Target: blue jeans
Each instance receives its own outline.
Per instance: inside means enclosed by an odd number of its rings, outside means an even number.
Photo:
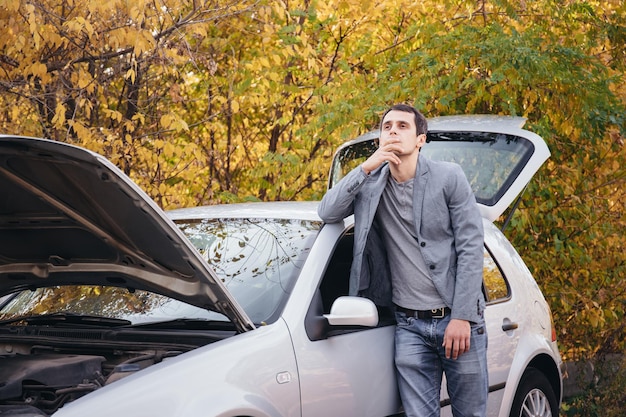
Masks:
[[[487,347],[487,334],[484,322],[471,324],[470,350],[454,360],[445,358],[445,350],[442,346],[445,329],[450,321],[450,315],[440,319],[419,319],[407,316],[402,312],[396,312],[397,325],[395,335],[395,360],[399,390],[404,409],[407,417],[427,417],[440,415],[440,392],[443,372],[445,372],[448,392],[450,396],[453,415],[457,417],[486,417],[488,387],[488,376],[486,355]]]

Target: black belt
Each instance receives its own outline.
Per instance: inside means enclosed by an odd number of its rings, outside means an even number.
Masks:
[[[443,318],[451,312],[450,308],[446,307],[443,307],[435,309],[427,310],[415,310],[403,308],[404,307],[396,306],[397,310],[406,314],[407,317],[412,317],[420,319]]]

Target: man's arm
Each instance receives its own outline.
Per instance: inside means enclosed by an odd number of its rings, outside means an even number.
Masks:
[[[477,207],[474,194],[463,172],[459,166],[451,191],[449,203],[450,216],[454,235],[457,258],[457,266],[452,318],[445,331],[443,344],[446,357],[454,359],[470,350],[471,330],[470,322],[466,317],[479,313],[473,310],[479,308],[478,303],[482,286],[484,242],[484,233],[482,225],[482,218]]]
[[[455,294],[454,292],[452,318],[464,319],[469,321],[478,314],[477,301],[482,298],[482,288],[484,253],[484,234],[481,216],[471,187],[461,168],[457,166],[453,182],[449,190],[449,199],[448,203],[455,244],[455,249],[457,258],[456,267]]]
[[[334,187],[329,190],[323,198],[318,208],[318,215],[327,223],[334,223],[342,220],[353,213],[353,202],[356,195],[361,186],[372,172],[378,169],[386,163],[401,164],[400,158],[396,154],[396,152],[401,152],[402,148],[399,144],[399,139],[393,138],[383,144],[364,162],[358,167],[354,169],[343,178]]]
[[[318,214],[323,221],[327,223],[334,223],[339,222],[353,213],[353,203],[356,195],[361,186],[367,179],[367,175],[360,166],[351,171],[324,195],[318,207]]]

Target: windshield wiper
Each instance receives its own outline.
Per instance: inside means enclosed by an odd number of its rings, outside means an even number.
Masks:
[[[0,325],[3,325],[20,322],[24,322],[28,325],[87,325],[111,327],[118,327],[132,325],[129,320],[96,316],[84,315],[72,313],[54,313],[50,314],[33,316],[24,316],[1,320]]]
[[[181,318],[173,320],[138,324],[132,327],[137,328],[160,329],[173,329],[196,330],[235,330],[235,327],[233,323],[229,321],[214,320],[192,319]]]

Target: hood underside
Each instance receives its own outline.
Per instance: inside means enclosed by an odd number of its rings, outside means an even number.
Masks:
[[[22,137],[0,136],[0,295],[17,290],[54,285],[84,284],[93,285],[110,285],[151,291],[229,316],[241,332],[254,327],[208,265],[182,233],[157,205],[131,180],[104,157],[84,149],[54,141]]]

